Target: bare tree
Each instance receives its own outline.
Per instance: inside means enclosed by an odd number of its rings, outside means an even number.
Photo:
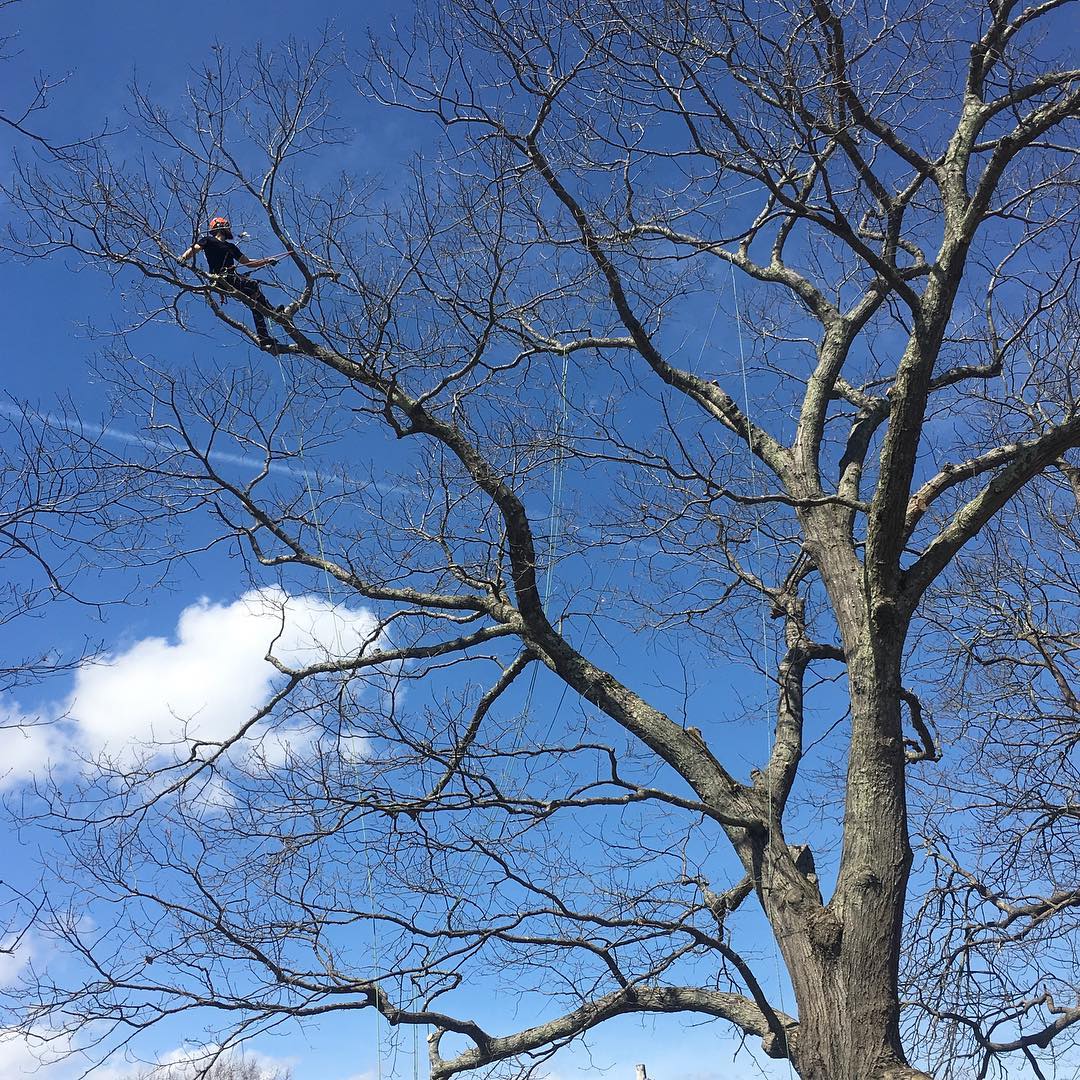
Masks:
[[[103,593],[82,595],[81,586],[93,566],[102,569],[101,556],[117,538],[102,546],[101,541],[121,519],[109,514],[109,500],[120,495],[123,485],[119,480],[106,483],[104,473],[114,463],[96,446],[100,427],[89,432],[64,400],[53,403],[54,413],[43,412],[27,402],[8,397],[0,401],[0,633],[5,637],[0,666],[0,692],[67,670],[92,653],[92,647],[67,654],[58,649],[45,648],[29,654],[20,648],[28,617],[39,615],[47,602],[59,599],[95,604],[104,602]],[[74,147],[89,148],[89,140],[62,146],[50,142],[34,128],[63,79],[40,78],[17,113],[0,112],[0,131],[12,132],[16,146],[26,145],[56,161]],[[17,35],[0,33],[0,64],[10,60],[17,48]],[[0,728],[35,722],[29,717],[0,716]],[[19,0],[0,0],[0,19],[6,18]],[[52,438],[53,427],[63,430],[64,438]]]
[[[197,1056],[186,1061],[155,1066],[133,1076],[131,1080],[291,1080],[291,1071],[283,1068],[269,1068],[262,1065],[255,1059],[232,1056],[217,1056],[211,1053],[209,1062],[203,1064]]]
[[[937,708],[952,716],[950,752],[968,763],[964,775],[954,768],[933,779],[916,828],[937,878],[921,900],[914,924],[909,991],[922,1006],[910,1019],[921,1027],[916,1037],[946,1063],[965,1042],[974,1042],[982,1069],[1005,1044],[1025,1056],[1038,1077],[1037,1050],[1044,1068],[1057,1057],[1044,1033],[1018,1033],[1011,1023],[1018,1001],[1040,1000],[1057,1010],[1076,993],[1069,979],[1053,975],[1077,970],[1075,920],[1060,916],[1080,903],[1075,845],[1080,784],[1076,751],[1080,728],[1077,619],[1078,509],[1072,468],[1062,461],[1059,472],[1018,498],[993,528],[978,556],[958,565],[927,606],[950,632]],[[917,977],[918,968],[932,954],[937,971],[934,980]]]
[[[62,169],[29,170],[13,195],[26,211],[25,254],[76,253],[114,273],[141,318],[250,337],[244,295],[174,261],[211,213],[253,222],[290,253],[289,303],[261,310],[286,340],[276,363],[175,367],[117,347],[123,399],[153,423],[143,496],[155,519],[178,528],[203,509],[245,556],[244,573],[370,608],[377,622],[364,647],[282,670],[275,696],[228,739],[106,764],[48,800],[41,819],[65,838],[70,861],[41,922],[87,969],[24,986],[24,1023],[89,1030],[103,1047],[184,1011],[210,1015],[223,1045],[291,1020],[371,1007],[392,1026],[426,1027],[433,1078],[494,1066],[529,1071],[612,1016],[683,1012],[720,1019],[810,1080],[983,1075],[1019,1060],[1036,1072],[1076,1040],[1075,823],[1075,624],[1054,614],[1076,603],[1076,574],[1036,554],[1070,535],[1064,507],[1077,477],[1076,148],[1079,76],[1053,52],[1068,4],[904,5],[523,2],[447,1],[374,50],[360,89],[443,129],[445,152],[382,196],[353,176],[317,183],[350,134],[335,41],[229,59],[220,49],[192,87],[187,115],[135,91],[145,159],[76,152]],[[535,993],[536,1023],[503,1035],[457,1008],[466,983]],[[787,985],[761,962],[752,898],[772,933]],[[273,729],[306,734],[280,762],[257,745]],[[653,649],[682,662],[684,686],[647,671]],[[756,763],[731,723],[770,730]],[[1030,748],[1061,769],[1024,766]],[[1049,505],[1034,533],[1023,521]]]
[[[80,139],[70,143],[60,143],[45,136],[37,127],[37,122],[49,108],[58,89],[68,81],[68,75],[55,77],[42,74],[37,77],[31,90],[17,98],[10,99],[0,114],[0,130],[13,134],[17,142],[26,144],[58,160],[75,147],[91,145],[93,139]],[[18,32],[8,32],[9,21],[0,22],[0,63],[11,59],[18,51]],[[0,0],[0,20],[7,20],[18,11],[19,0]],[[112,131],[106,124],[96,138],[106,137]]]
[[[70,670],[97,652],[93,641],[55,643],[30,651],[25,647],[29,620],[42,618],[60,603],[79,606],[93,616],[109,605],[123,603],[134,588],[131,570],[159,559],[142,550],[142,532],[125,507],[126,467],[101,444],[102,424],[86,425],[68,403],[59,402],[56,412],[44,412],[24,402],[0,402],[0,562],[0,633],[4,644],[0,672],[0,690],[9,691]],[[32,721],[26,717],[15,717],[20,726]],[[10,716],[0,717],[0,726],[7,726]],[[112,587],[119,570],[124,580]]]

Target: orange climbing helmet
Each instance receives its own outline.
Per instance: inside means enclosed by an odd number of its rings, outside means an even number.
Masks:
[[[225,230],[231,234],[231,226],[228,218],[221,216],[216,216],[209,221],[208,232],[212,233],[221,230]]]

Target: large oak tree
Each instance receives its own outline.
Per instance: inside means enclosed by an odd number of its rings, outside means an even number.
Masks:
[[[147,421],[146,456],[113,463],[140,492],[140,519],[192,550],[233,543],[238,576],[369,608],[379,621],[365,648],[282,669],[274,698],[229,737],[100,762],[47,796],[35,814],[63,839],[71,862],[39,917],[85,965],[27,987],[25,1021],[120,1039],[179,1012],[210,1014],[224,1043],[297,1018],[365,1008],[427,1032],[432,1077],[530,1066],[620,1014],[680,1012],[719,1019],[809,1080],[877,1080],[985,1074],[1013,1060],[1039,1072],[1075,1039],[1077,635],[1077,158],[1078,74],[1056,51],[1071,12],[1063,0],[977,4],[552,0],[511,4],[452,0],[425,6],[360,66],[331,39],[232,59],[217,49],[180,110],[136,90],[133,132],[26,170],[13,195],[26,213],[21,254],[79,256],[114,273],[138,318],[237,341],[251,335],[244,297],[175,259],[212,213],[227,212],[288,253],[288,305],[269,312],[282,346],[231,365],[195,336],[193,362],[156,362],[125,329],[112,371],[131,414]],[[350,151],[354,93],[404,112],[426,153],[388,190],[330,166]],[[506,1032],[466,991],[505,983],[534,998],[532,1025]],[[291,734],[284,757],[244,750],[277,730]]]

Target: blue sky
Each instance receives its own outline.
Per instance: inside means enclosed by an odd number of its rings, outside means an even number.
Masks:
[[[402,5],[375,0],[360,4],[246,0],[226,5],[197,0],[181,5],[130,0],[83,4],[65,0],[28,0],[0,12],[0,28],[14,36],[3,75],[9,103],[27,99],[37,78],[66,79],[53,93],[49,110],[30,121],[39,132],[57,144],[107,126],[122,129],[133,77],[161,101],[175,101],[215,40],[235,50],[312,33],[329,21],[348,43],[360,44],[370,27],[378,32]],[[169,731],[169,716],[185,707],[185,689],[198,679],[207,653],[235,649],[233,692],[258,696],[266,678],[260,650],[244,633],[260,625],[238,608],[241,590],[223,559],[205,558],[172,575],[169,590],[135,597],[135,604],[107,611],[102,619],[72,608],[20,628],[21,643],[32,647],[89,636],[101,641],[114,662],[108,670],[79,674],[23,696],[7,709],[25,717],[67,713],[78,721],[85,751],[112,745],[150,717],[160,733]],[[44,418],[59,416],[68,399],[91,428],[108,407],[107,389],[94,373],[100,343],[88,327],[108,327],[125,316],[112,282],[104,276],[60,258],[34,262],[0,261],[0,290],[7,360],[4,365],[5,410],[24,400]],[[716,1039],[715,1026],[646,1019],[613,1023],[590,1039],[588,1052],[578,1049],[560,1057],[552,1069],[557,1077],[607,1075],[623,1080],[637,1061],[646,1061],[657,1080],[733,1080],[765,1074],[743,1052],[736,1067],[729,1064],[736,1044]],[[425,1076],[424,1061],[414,1062],[412,1034],[404,1034],[397,1053],[369,1017],[352,1015],[254,1042],[248,1052],[292,1067],[295,1080],[368,1080],[377,1076]],[[356,100],[349,102],[349,120],[357,129],[347,151],[367,171],[393,175],[415,132],[398,117]],[[247,364],[246,347],[151,328],[139,342],[178,366],[196,362]],[[42,755],[66,752],[61,733],[6,743],[7,765],[15,771]],[[137,1047],[143,1057],[180,1058],[192,1033],[174,1025]],[[21,1042],[0,1042],[0,1071],[5,1076],[31,1075],[32,1062]],[[0,166],[8,176],[14,153],[27,157],[27,144],[0,131]],[[224,692],[202,716],[208,732],[236,703]],[[68,1061],[33,1074],[52,1080],[69,1080],[80,1066]],[[0,974],[9,978],[13,965],[43,959],[31,940]],[[320,618],[319,598],[309,598],[302,617]],[[127,1069],[118,1063],[102,1076],[122,1077]],[[6,874],[19,880],[19,854]],[[156,704],[145,704],[161,688],[169,689]],[[111,439],[138,438],[119,430]],[[508,1013],[507,1025],[523,1018]]]
[[[372,623],[365,607],[335,608],[339,596],[321,580],[284,576],[281,582],[239,574],[234,549],[212,545],[170,565],[166,581],[111,573],[83,583],[92,595],[110,597],[134,588],[127,602],[98,611],[67,603],[6,632],[5,649],[76,648],[85,637],[100,643],[108,660],[10,697],[0,714],[0,786],[11,796],[49,761],[64,781],[80,774],[75,755],[111,753],[123,763],[136,736],[163,742],[221,738],[277,685],[263,655],[287,607],[277,655],[305,659],[359,641]],[[126,112],[133,78],[156,104],[176,105],[215,41],[237,52],[291,37],[309,39],[329,23],[350,49],[360,49],[370,28],[378,34],[405,5],[272,2],[235,4],[26,0],[0,9],[0,30],[14,34],[1,75],[16,109],[39,78],[66,78],[33,125],[55,144],[109,128],[115,153],[133,156],[143,149]],[[61,256],[41,261],[0,260],[0,290],[6,351],[0,421],[26,402],[42,425],[59,425],[75,410],[93,435],[114,408],[120,419],[101,435],[119,453],[168,435],[150,433],[148,410],[137,396],[114,400],[98,363],[110,329],[128,325],[138,307],[127,284]],[[680,722],[703,724],[741,777],[768,751],[768,735],[753,720],[768,692],[751,664],[731,663],[740,646],[717,640],[729,615],[718,616],[711,643],[692,626],[653,638],[600,609],[605,595],[622,585],[623,557],[653,571],[663,597],[665,573],[690,592],[675,558],[645,545],[595,557],[588,545],[600,508],[577,536],[584,553],[563,563],[555,602],[581,603],[578,641]],[[788,1069],[754,1062],[711,1023],[648,1018],[612,1022],[552,1062],[557,1080],[603,1075],[628,1080],[635,1062],[646,1062],[654,1080],[743,1080],[790,1075]],[[349,1013],[303,1027],[284,1027],[249,1044],[248,1052],[291,1066],[296,1080],[369,1080],[427,1075],[409,1030],[394,1039],[366,1013]],[[691,367],[753,397],[755,408],[778,432],[792,423],[787,409],[811,352],[793,329],[767,396],[739,380],[741,347],[726,273],[710,282],[715,298],[692,292],[664,332],[664,346]],[[191,334],[161,320],[130,337],[133,379],[144,360],[182,375],[196,371],[251,384],[271,398],[304,371],[277,364],[190,302]],[[315,184],[339,168],[382,181],[380,196],[390,202],[402,195],[403,162],[436,136],[422,121],[366,103],[342,80],[338,111],[348,136],[308,174]],[[289,450],[306,438],[309,453],[282,472],[283,487],[302,497],[307,467],[334,461],[312,445],[323,425],[341,424],[334,447],[370,473],[389,510],[407,507],[421,481],[379,484],[414,461],[394,438],[351,430],[348,409],[332,410],[336,390],[309,386],[309,413],[288,413],[281,438]],[[669,400],[646,385],[635,395],[634,375],[592,358],[575,361],[565,389],[574,415],[588,417],[596,402],[615,402],[607,418],[638,438]],[[499,1031],[539,1020],[535,999],[516,991],[512,976],[499,985],[465,986],[456,1001]],[[843,743],[825,730],[843,723],[843,703],[825,686],[808,706],[825,790],[843,765]],[[565,698],[542,674],[535,692],[516,686],[503,702],[506,724],[530,702],[541,724],[554,726]],[[134,1048],[143,1058],[181,1060],[200,1035],[177,1021],[157,1028]],[[528,406],[536,417],[557,397],[558,368],[538,365],[520,385],[543,400],[506,402],[506,413],[515,421]],[[778,625],[749,603],[730,632],[743,634],[752,660],[765,661]],[[271,764],[305,742],[304,727],[254,728],[256,752]],[[22,965],[65,962],[31,935],[14,955],[0,960],[0,984]],[[0,1077],[30,1074],[26,1046],[0,1039]],[[569,518],[594,495],[580,459],[563,496]],[[527,499],[538,521],[545,517],[551,475],[546,466],[536,469]],[[0,128],[0,168],[5,178],[30,147]],[[666,819],[639,825],[662,859],[673,860]],[[772,948],[750,933],[766,982],[781,983]],[[242,444],[221,447],[217,461],[240,476],[250,464]],[[712,864],[706,829],[688,826],[690,857]],[[4,872],[8,882],[28,881],[33,853],[19,850]],[[171,221],[170,242],[180,251],[203,223]],[[707,609],[724,572],[720,556],[699,589]],[[211,814],[225,805],[229,794],[209,785],[197,810]],[[79,1064],[47,1065],[44,1080],[74,1080]],[[250,257],[268,253],[267,233],[258,231],[242,245]],[[186,542],[195,549],[215,534],[195,518]],[[681,402],[672,406],[676,426],[692,432],[695,421]],[[377,946],[362,929],[347,941],[359,953]],[[58,722],[18,734],[10,726],[40,717]],[[586,726],[588,710],[572,699],[565,704],[564,723],[571,712]],[[818,866],[827,886],[833,853],[825,843]],[[208,211],[227,211],[244,227],[240,200]],[[683,662],[701,676],[697,686],[682,685]],[[574,852],[577,838],[553,828],[554,838]],[[127,1069],[115,1063],[99,1076],[120,1080]],[[732,194],[731,214],[754,212]],[[343,508],[343,529],[364,518]],[[692,578],[699,565],[687,556],[682,573]],[[279,587],[300,583],[287,602]],[[409,688],[409,705],[424,694]],[[607,490],[594,500],[606,510]]]

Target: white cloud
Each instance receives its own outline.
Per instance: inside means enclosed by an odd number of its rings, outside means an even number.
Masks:
[[[204,1047],[187,1047],[175,1049],[159,1056],[155,1066],[145,1072],[146,1080],[194,1080],[199,1068],[207,1066],[218,1047],[211,1045]],[[254,1073],[268,1077],[285,1072],[295,1064],[295,1059],[280,1059],[246,1047],[242,1052],[229,1051],[216,1060],[222,1066],[242,1063],[253,1068]],[[221,1072],[232,1072],[222,1067]]]
[[[57,1036],[41,1031],[29,1034],[0,1028],[0,1076],[5,1080],[33,1077],[37,1080],[79,1080],[85,1073],[92,1060],[85,1054],[72,1048],[71,1040],[65,1036]],[[117,1062],[98,1066],[91,1074],[95,1080],[193,1080],[198,1066],[207,1064],[215,1046],[173,1049],[160,1054],[152,1062]],[[228,1052],[219,1060],[254,1064],[264,1077],[287,1074],[296,1064],[296,1058],[277,1058],[246,1047],[242,1052]]]
[[[69,739],[55,724],[43,723],[39,717],[28,716],[17,709],[2,707],[0,711],[0,790],[12,783],[40,774],[53,761],[62,761],[66,755],[66,749]]]
[[[69,1063],[64,1063],[63,1058],[70,1048],[70,1041],[64,1037],[49,1037],[42,1033],[30,1035],[8,1029],[0,1029],[0,1077],[11,1078],[34,1077],[40,1080],[65,1080],[83,1070],[72,1070]]]
[[[14,984],[22,971],[30,962],[33,956],[32,946],[28,937],[24,936],[21,940],[14,937],[0,939],[0,988],[8,987]]]
[[[283,676],[265,657],[271,652],[277,661],[294,669],[336,657],[356,656],[369,642],[376,622],[370,612],[332,606],[327,600],[311,595],[289,596],[278,588],[250,591],[232,603],[223,605],[201,600],[181,612],[173,638],[150,637],[78,669],[70,697],[56,710],[57,722],[44,727],[19,728],[20,715],[10,712],[0,717],[0,760],[5,771],[0,786],[14,784],[41,772],[47,765],[71,768],[73,758],[105,753],[121,761],[148,746],[166,747],[181,741],[218,741],[232,734],[267,701]],[[310,731],[266,733],[261,750],[269,765],[281,761],[290,750],[301,749],[312,739]]]

